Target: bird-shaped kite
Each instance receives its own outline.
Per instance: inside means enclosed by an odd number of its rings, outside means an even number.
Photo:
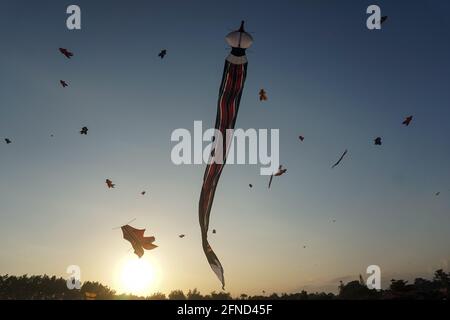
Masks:
[[[164,48],[163,51],[162,49],[158,55],[158,57],[160,57],[162,59],[166,56],[167,52],[166,48],[165,50]]]
[[[382,145],[382,138],[380,137],[376,137],[378,138],[374,139],[374,144],[377,145]]]
[[[299,138],[299,140],[303,142],[305,138],[303,137],[305,136],[300,135]]]
[[[6,138],[4,139],[6,144],[10,144],[13,142],[8,138]]]
[[[84,127],[80,130],[80,134],[83,135],[87,135],[88,134],[88,130],[90,130],[86,127]]]
[[[261,89],[259,93],[259,97],[260,101],[266,101],[268,100],[267,95],[264,89]]]
[[[388,18],[388,16],[383,16],[382,18],[381,16],[380,24],[383,24]]]
[[[140,259],[144,254],[144,250],[151,250],[158,247],[152,243],[155,241],[155,237],[151,236],[152,237],[144,237],[145,229],[136,229],[128,225],[120,227],[123,233],[123,238],[131,243],[135,253]]]
[[[280,176],[286,173],[287,171],[287,169],[283,169],[283,167],[284,166],[280,165],[278,171],[275,173],[271,175],[269,182],[268,188],[270,189],[273,178],[275,175],[275,177]]]
[[[413,120],[413,116],[410,116],[406,117],[402,124],[406,126],[409,126],[412,120]]]
[[[72,59],[70,58],[74,56],[74,54],[73,53],[64,48],[59,48],[59,51],[65,56],[69,59]]]
[[[106,182],[108,188],[111,189],[111,188],[115,188],[115,184],[109,179],[106,179],[105,183]]]
[[[339,159],[339,160],[331,167],[334,168],[340,164],[340,163],[346,155],[348,153],[348,149],[347,151],[346,149]]]
[[[68,87],[68,85],[66,81],[62,80],[60,80],[60,83],[63,88]]]

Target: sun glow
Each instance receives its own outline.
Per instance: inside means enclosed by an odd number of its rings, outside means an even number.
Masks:
[[[144,296],[149,295],[157,289],[159,274],[158,269],[153,261],[144,256],[140,260],[136,257],[129,257],[123,260],[119,269],[118,276],[118,285],[119,291],[123,293]]]

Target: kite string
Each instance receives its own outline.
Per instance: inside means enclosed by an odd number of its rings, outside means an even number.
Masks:
[[[136,220],[136,218],[133,219],[123,225],[128,225]],[[117,227],[116,227],[111,230],[116,230],[121,228],[121,226]]]

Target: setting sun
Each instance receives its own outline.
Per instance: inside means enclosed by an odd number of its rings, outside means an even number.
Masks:
[[[154,262],[144,257],[142,259],[132,258],[126,258],[120,266],[118,274],[118,287],[120,292],[145,296],[156,289],[158,276],[157,268],[155,268]]]

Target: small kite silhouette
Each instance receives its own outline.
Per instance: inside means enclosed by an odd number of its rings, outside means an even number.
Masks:
[[[68,50],[64,48],[59,48],[59,51],[65,56],[69,59],[74,56],[74,54]]]
[[[88,134],[88,130],[90,130],[86,127],[84,127],[80,130],[80,134],[83,135],[87,135]]]
[[[128,225],[120,227],[123,233],[123,238],[131,243],[135,253],[140,259],[144,254],[144,250],[151,250],[158,247],[152,243],[155,241],[155,237],[151,236],[152,237],[144,237],[145,229],[136,229]]]
[[[249,184],[249,188],[253,188],[253,185],[251,184]]]
[[[179,237],[180,238],[184,238],[186,236],[184,234],[180,234]]]
[[[97,296],[97,294],[96,293],[86,292],[85,293],[85,300],[96,300]]]
[[[437,196],[438,196],[442,193],[440,192],[438,192],[434,195]]]
[[[363,278],[361,274],[360,273],[359,278],[360,285],[365,286],[366,284],[366,283]]]
[[[109,179],[106,179],[105,183],[106,182],[108,188],[111,189],[111,188],[115,188],[115,184]]]
[[[146,191],[142,191],[141,194],[143,197],[146,193]]]
[[[382,145],[382,138],[380,137],[376,137],[378,138],[374,139],[374,144],[377,145]]]
[[[9,138],[5,138],[4,140],[6,144],[11,144],[12,142]]]
[[[260,101],[267,101],[268,99],[266,92],[264,89],[261,89],[259,93],[259,97]]]
[[[275,173],[271,175],[269,182],[268,188],[270,189],[274,175],[276,177],[281,176],[287,172],[287,169],[284,169],[282,165],[280,165],[278,171]]]
[[[412,120],[413,120],[413,116],[410,116],[406,117],[402,124],[406,126],[409,126]]]
[[[339,160],[331,167],[334,168],[340,164],[340,163],[346,155],[348,153],[348,149],[347,151],[346,149],[339,159]]]
[[[60,83],[63,88],[68,87],[68,85],[66,81],[62,80],[60,80]]]
[[[166,48],[165,50],[164,48],[163,51],[162,49],[158,55],[158,57],[160,57],[162,59],[166,56],[167,52]]]
[[[216,234],[216,229],[213,229],[212,232],[214,234]]]
[[[303,142],[305,138],[303,138],[305,137],[300,135],[299,138],[299,140]]]

